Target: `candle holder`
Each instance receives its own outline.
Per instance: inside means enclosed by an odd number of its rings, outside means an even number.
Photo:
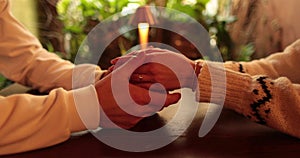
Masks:
[[[151,7],[149,6],[142,6],[138,8],[137,9],[135,13],[131,18],[129,21],[130,26],[131,25],[138,26],[139,23],[148,23],[149,25],[153,25],[158,22],[157,21],[155,17],[153,15],[151,11]]]
[[[143,49],[147,48],[148,38],[150,26],[155,24],[156,22],[156,20],[153,15],[151,11],[151,7],[149,6],[144,6],[137,8],[137,9],[135,13],[129,21],[130,26],[131,25],[138,26],[139,40],[140,48]]]

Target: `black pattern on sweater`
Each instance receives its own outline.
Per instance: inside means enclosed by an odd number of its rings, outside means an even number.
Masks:
[[[262,124],[266,124],[266,122],[264,118],[259,114],[259,110],[263,104],[264,105],[267,102],[271,102],[269,101],[273,98],[272,97],[270,90],[269,90],[267,85],[266,84],[265,78],[266,79],[268,78],[266,77],[259,77],[257,80],[257,81],[261,86],[263,90],[263,91],[265,94],[265,96],[251,104],[250,106],[251,106],[253,112],[253,116],[256,117],[257,121],[255,122]],[[271,110],[272,109],[269,109],[265,111],[265,114],[269,114]]]
[[[244,73],[245,73],[244,69],[242,64],[239,63],[239,72]]]

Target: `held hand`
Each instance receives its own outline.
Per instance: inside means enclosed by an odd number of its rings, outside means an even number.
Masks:
[[[146,61],[150,61],[136,69],[132,75],[130,79],[131,82],[139,86],[147,89],[154,83],[161,83],[168,90],[172,90],[177,89],[183,87],[196,88],[192,86],[194,86],[195,78],[192,78],[194,74],[198,75],[202,66],[195,64],[195,62],[185,57],[184,55],[167,50],[155,48],[149,48],[141,51],[146,53]],[[125,56],[117,58],[112,60],[112,64],[121,63],[121,64],[125,62],[133,56],[139,53],[139,51],[135,51]],[[172,63],[171,67],[166,67],[167,63]],[[164,61],[157,64],[156,61]],[[188,69],[184,64],[185,65],[189,65]],[[179,80],[183,84],[181,86]],[[177,71],[177,76],[175,72],[175,71]],[[109,68],[113,69],[114,67]]]
[[[123,82],[125,81],[129,82],[130,74],[130,68],[136,66],[138,63],[137,59],[132,59],[134,60],[129,61],[117,69],[116,69],[101,80],[96,83],[95,87],[97,92],[100,105],[101,105],[100,124],[101,127],[107,127],[111,128],[116,126],[111,123],[107,118],[109,119],[118,126],[127,129],[132,127],[142,119],[143,117],[151,115],[165,107],[175,103],[180,99],[180,93],[169,94],[165,94],[151,91],[149,95],[149,90],[142,88],[132,84],[128,84],[128,89],[130,93],[130,97],[126,96],[126,89],[121,89],[117,91],[117,96],[114,92],[112,86],[121,87]],[[126,108],[132,108],[134,115],[132,115],[123,110],[124,106]],[[137,103],[139,107],[133,107],[131,106]],[[166,99],[162,101],[160,98],[164,98],[163,96],[164,94]],[[113,80],[114,75],[118,76]],[[117,99],[121,99],[121,102],[118,102]],[[145,104],[151,104],[148,106]]]
[[[163,85],[168,91],[172,91],[173,90],[178,89],[181,87],[180,82],[177,77],[175,73],[169,68],[168,67],[158,63],[147,63],[138,68],[132,75],[130,79],[131,83],[147,89],[149,89],[151,85],[155,83],[159,83]],[[188,86],[186,85],[188,84],[184,85],[182,86]]]

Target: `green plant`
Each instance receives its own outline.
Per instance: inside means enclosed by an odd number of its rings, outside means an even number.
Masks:
[[[7,79],[2,75],[0,73],[0,89],[7,87],[7,86],[12,84],[13,82]]]
[[[57,11],[59,15],[59,19],[63,22],[64,26],[64,31],[66,38],[66,46],[67,56],[63,57],[73,62],[77,52],[77,51],[80,46],[82,42],[93,27],[103,20],[113,15],[122,11],[126,7],[130,4],[134,4],[137,6],[139,6],[146,3],[144,1],[126,0],[60,0],[57,5]]]
[[[206,8],[206,4],[211,0],[196,0],[193,2],[189,2],[185,0],[167,0],[166,7],[167,8],[169,8],[177,10],[186,14],[190,16],[198,21],[203,25],[205,24],[203,12]]]
[[[215,15],[211,15],[207,14],[205,16],[206,25],[209,31],[211,38],[216,41],[216,43],[222,55],[224,61],[230,60],[239,61],[250,61],[251,57],[254,52],[254,47],[251,43],[244,45],[241,46],[240,51],[236,54],[234,54],[233,47],[234,45],[232,40],[229,34],[228,29],[229,24],[233,23],[237,20],[234,16],[226,15],[222,15],[221,11],[219,8],[218,11]],[[220,0],[218,5],[226,5],[223,3],[225,2],[230,2],[227,0]],[[223,10],[225,8],[226,10],[226,7],[223,6]]]
[[[0,76],[0,88],[3,88],[4,83],[6,79],[1,75]]]
[[[86,36],[93,27],[101,21],[111,16],[124,10],[129,5],[135,4],[136,7],[147,4],[150,5],[154,5],[156,0],[146,0],[142,1],[132,0],[60,0],[56,7],[59,15],[59,19],[61,19],[64,25],[64,30],[66,42],[66,53],[59,53],[62,57],[71,61],[74,61],[78,48]],[[233,54],[233,49],[232,51],[233,44],[227,29],[228,25],[236,20],[234,17],[221,15],[220,9],[214,14],[207,14],[207,6],[211,0],[166,0],[164,5],[164,7],[174,9],[185,13],[200,22],[209,32],[212,39],[214,40],[220,51],[224,60],[242,60],[246,61],[250,60],[254,50],[252,45],[250,44],[242,46],[239,54]],[[220,0],[218,5],[223,5],[224,10],[224,4],[229,5],[228,0]],[[134,40],[133,36],[127,33],[123,36],[129,40]],[[174,16],[175,20],[185,20],[178,17]],[[123,43],[122,42],[118,45],[124,49]]]
[[[208,31],[213,41],[215,41],[216,46],[218,47],[222,55],[224,61],[230,60],[241,61],[247,61],[251,60],[251,57],[254,52],[254,48],[252,44],[242,45],[238,54],[234,54],[233,47],[233,43],[228,31],[228,25],[236,21],[235,17],[228,15],[224,15],[223,12],[229,12],[230,6],[231,4],[229,0],[218,0],[218,6],[222,6],[215,9],[218,9],[213,13],[208,13],[210,8],[207,8],[208,4],[212,0],[195,0],[191,1],[181,0],[167,0],[166,7],[180,11],[185,13],[192,17],[202,24]]]
[[[237,59],[239,61],[250,61],[251,59],[251,57],[254,52],[254,48],[253,44],[249,43],[250,44],[242,45],[242,46],[240,50],[240,52]]]

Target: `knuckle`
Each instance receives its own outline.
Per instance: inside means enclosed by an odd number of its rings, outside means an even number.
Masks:
[[[148,104],[150,101],[149,97],[145,96],[140,96],[134,95],[133,98],[136,103],[142,105]]]

